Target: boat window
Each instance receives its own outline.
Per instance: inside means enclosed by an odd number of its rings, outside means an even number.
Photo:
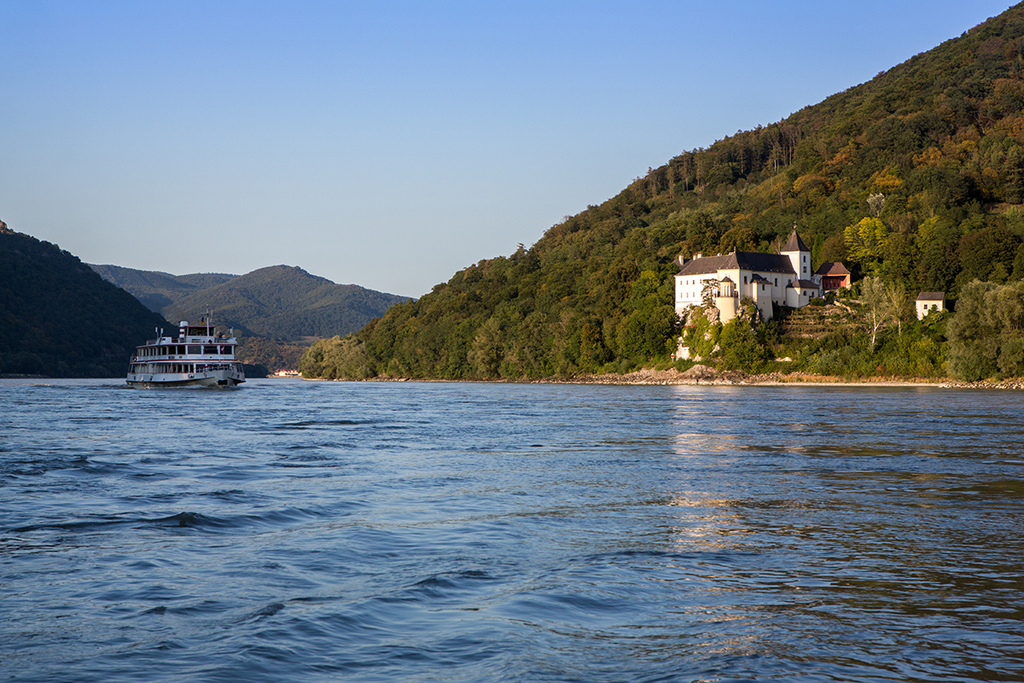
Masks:
[[[187,352],[190,354],[198,354],[202,352],[202,347],[197,345],[189,345],[187,348]]]
[[[218,352],[217,347],[215,346],[205,346],[203,352],[205,354],[217,354]]]

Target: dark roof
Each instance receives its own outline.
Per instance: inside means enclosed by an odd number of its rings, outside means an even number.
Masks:
[[[811,251],[803,242],[797,233],[795,227],[781,251],[784,252],[800,251],[807,252]]]
[[[850,271],[840,262],[824,262],[817,270],[814,274],[821,275],[831,275],[835,276],[844,275],[849,275]]]
[[[818,289],[818,284],[810,280],[798,279],[791,285],[804,289]]]
[[[727,268],[731,266],[727,265],[733,254],[724,256],[704,257],[698,257],[683,263],[679,271],[679,275],[695,275],[715,273],[721,268]],[[731,267],[736,267],[734,263]]]
[[[685,263],[679,271],[678,275],[695,275],[715,273],[719,270],[737,269],[754,271],[784,273],[795,273],[791,262],[788,257],[777,254],[767,254],[752,252],[733,252],[727,255],[696,258]]]
[[[944,292],[922,292],[916,297],[919,301],[923,300],[934,301],[932,300],[942,301],[945,299]]]

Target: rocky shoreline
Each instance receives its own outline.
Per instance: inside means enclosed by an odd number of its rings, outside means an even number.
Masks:
[[[848,378],[800,373],[772,373],[751,375],[738,371],[718,371],[705,365],[696,365],[685,371],[644,369],[621,375],[617,374],[586,375],[563,379],[547,379],[540,382],[548,383],[627,385],[682,385],[727,386],[752,385],[763,386],[802,385],[816,384],[834,386],[888,386],[911,387],[921,386],[960,389],[1024,389],[1024,377],[999,381],[985,381],[971,382],[954,380],[949,378],[904,378],[888,377]]]
[[[748,374],[740,371],[718,371],[708,366],[698,364],[684,371],[645,369],[623,374],[582,375],[565,378],[548,378],[533,380],[465,380],[413,379],[401,377],[380,376],[358,381],[381,382],[405,382],[416,381],[429,382],[474,381],[498,383],[569,384],[680,386],[799,386],[814,385],[852,387],[876,386],[899,387],[927,387],[957,389],[979,389],[1024,390],[1024,377],[997,381],[987,380],[975,382],[962,381],[949,378],[914,378],[882,377],[848,378],[797,372],[785,373]],[[306,381],[332,381],[311,378]]]

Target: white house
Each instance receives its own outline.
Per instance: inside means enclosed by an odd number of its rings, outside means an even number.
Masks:
[[[689,307],[703,305],[706,296],[714,301],[723,323],[734,318],[742,302],[748,299],[754,302],[766,320],[773,317],[772,303],[797,308],[804,306],[813,298],[820,296],[820,286],[811,280],[810,251],[794,229],[779,255],[750,252],[737,252],[711,257],[698,256],[681,264],[680,271],[675,277],[675,311],[681,316]]]
[[[945,298],[943,292],[921,292],[917,297],[915,301],[915,309],[918,320],[922,319],[933,311],[941,311],[945,310]]]

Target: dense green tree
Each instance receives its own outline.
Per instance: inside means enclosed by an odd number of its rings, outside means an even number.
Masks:
[[[961,238],[958,250],[962,268],[960,278],[964,281],[970,281],[975,279],[1005,282],[1014,270],[1014,260],[1018,250],[1022,245],[1021,239],[1002,224],[967,233]]]
[[[299,362],[299,371],[305,378],[339,379],[359,380],[369,378],[374,374],[370,364],[364,344],[353,335],[348,335],[343,338],[339,336],[329,339],[318,340],[305,352]]]
[[[472,368],[480,378],[492,378],[497,376],[504,354],[504,337],[500,322],[493,315],[482,324],[474,337],[468,356],[468,360]]]
[[[737,317],[725,324],[722,328],[719,339],[722,352],[722,366],[726,369],[737,370],[756,373],[761,371],[772,355],[769,349],[762,345],[749,321]]]
[[[964,287],[958,300],[956,313],[948,323],[949,350],[947,358],[947,367],[951,375],[969,380],[978,380],[993,376],[1019,376],[1024,374],[1024,282],[1020,281],[1004,285],[975,280]]]
[[[918,267],[919,273],[918,281],[924,291],[941,291],[952,294],[960,269],[960,256],[959,252],[961,233],[958,227],[945,219],[926,223],[929,227],[927,237],[922,240],[921,255]]]
[[[865,217],[855,224],[847,226],[844,230],[844,238],[849,258],[866,269],[879,263],[884,256],[889,239],[889,230],[881,219],[873,217]]]
[[[918,265],[920,258],[920,253],[915,244],[908,236],[899,233],[889,235],[883,250],[884,257],[879,268],[879,274],[886,282],[899,284],[906,288],[912,288],[918,286]]]

